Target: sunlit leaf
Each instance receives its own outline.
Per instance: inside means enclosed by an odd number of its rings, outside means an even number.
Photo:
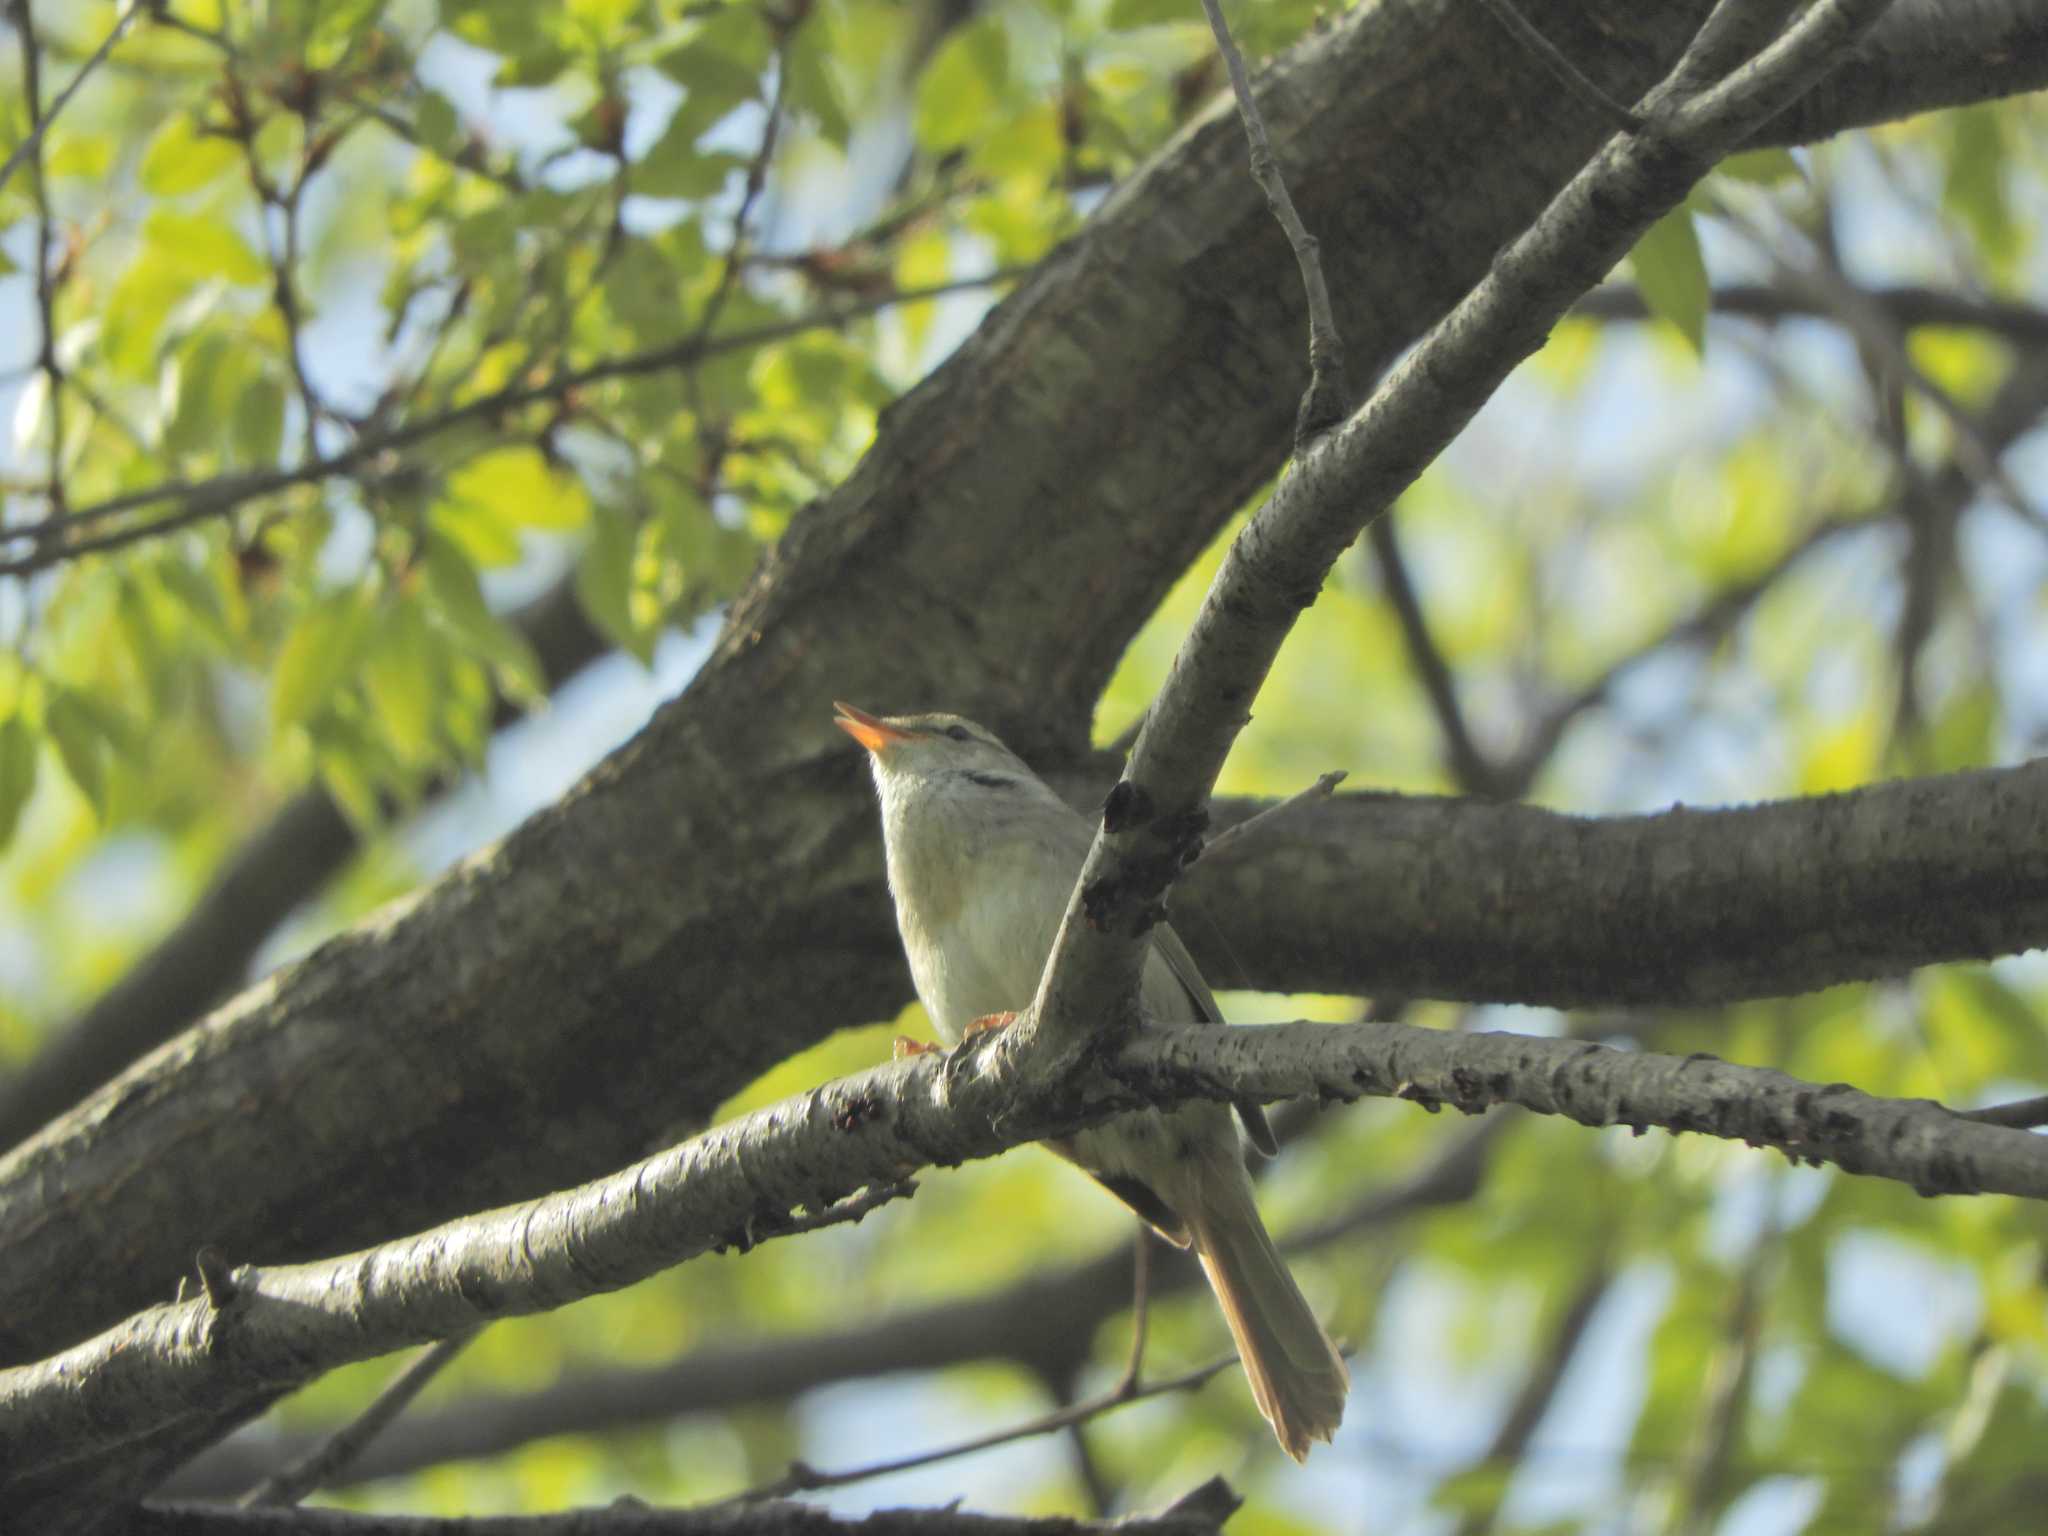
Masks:
[[[528,445],[514,445],[490,451],[470,461],[448,478],[449,499],[487,510],[491,517],[509,527],[561,532],[580,528],[589,516],[589,498],[574,475],[550,465],[538,449]]]
[[[169,117],[155,135],[144,154],[139,174],[146,191],[159,196],[174,196],[196,191],[242,164],[242,154],[238,146],[223,135],[200,132],[192,114],[179,112]]]
[[[575,578],[575,589],[582,608],[605,636],[646,663],[652,659],[652,640],[647,631],[635,623],[628,606],[633,585],[634,531],[629,519],[612,508],[600,507],[593,520],[590,540],[579,561]]]
[[[1696,352],[1703,351],[1705,322],[1710,296],[1704,264],[1690,210],[1682,206],[1663,216],[1643,235],[1631,255],[1631,265],[1644,300],[1651,312],[1676,328]]]
[[[0,722],[0,850],[11,841],[22,812],[34,790],[39,759],[37,734],[25,718],[18,714]]]
[[[203,278],[218,277],[243,286],[259,286],[268,281],[270,268],[231,223],[224,219],[159,208],[150,214],[143,229],[151,260],[163,263],[168,269]]]
[[[107,758],[109,744],[92,713],[71,689],[53,690],[44,703],[44,727],[66,772],[102,821],[107,813]]]
[[[351,590],[317,600],[302,615],[279,651],[272,676],[271,711],[274,723],[280,727],[304,723],[318,711],[355,665],[369,628],[370,605],[363,595]]]
[[[490,611],[475,572],[458,548],[443,538],[428,539],[421,563],[434,604],[433,614],[491,665],[500,683],[515,698],[530,705],[545,697],[547,689],[545,673],[530,644]]]
[[[989,113],[1008,80],[1008,34],[1001,16],[987,13],[956,29],[940,45],[919,82],[915,118],[919,140],[929,147],[940,150],[964,143],[987,129]]]

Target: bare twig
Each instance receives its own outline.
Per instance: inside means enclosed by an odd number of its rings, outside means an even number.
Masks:
[[[67,512],[0,530],[0,545],[27,542],[32,553],[0,560],[0,577],[27,574],[82,554],[125,546],[223,515],[259,497],[353,473],[458,426],[550,402],[595,383],[686,367],[709,357],[749,349],[813,330],[836,328],[900,303],[917,302],[1014,280],[1014,271],[1004,271],[850,301],[807,316],[674,344],[563,371],[534,384],[515,384],[470,400],[425,419],[360,438],[345,449],[283,469],[246,472],[196,481],[170,480]],[[152,520],[99,533],[79,533],[123,515],[168,502],[183,502],[178,510]]]
[[[86,81],[106,59],[145,8],[143,0],[131,0],[102,41],[43,112],[36,105],[36,86],[30,86],[31,125],[28,133],[0,165],[0,187],[4,187],[24,160],[40,154],[41,142],[51,123]],[[25,54],[25,66],[32,82],[35,78],[35,41],[28,31],[27,0],[15,0],[15,18],[21,32]]]
[[[460,1518],[315,1507],[282,1510],[153,1503],[120,1512],[120,1536],[1103,1536],[1220,1536],[1238,1500],[1218,1479],[1207,1485],[1158,1513],[1090,1523],[1067,1516],[1014,1516],[981,1514],[954,1508],[896,1509],[860,1518],[844,1518],[813,1506],[787,1502],[714,1509],[660,1508],[627,1497],[602,1507],[572,1508],[551,1513]]]
[[[835,1488],[966,1456],[1001,1445],[1066,1429],[1136,1401],[1196,1389],[1238,1361],[1234,1352],[1172,1378],[1144,1385],[1123,1379],[1105,1393],[987,1434],[899,1457],[835,1471],[820,1470],[796,1461],[782,1477],[704,1507],[714,1510],[786,1497],[793,1493]]]
[[[1604,1251],[1595,1257],[1568,1301],[1540,1356],[1533,1362],[1480,1464],[1497,1468],[1509,1468],[1523,1460],[1585,1338],[1589,1324],[1613,1285],[1614,1271],[1609,1257]],[[1483,1509],[1471,1512],[1459,1527],[1459,1536],[1488,1536],[1497,1522],[1501,1501],[1498,1497]]]
[[[1973,1110],[1957,1112],[1959,1118],[1986,1124],[2019,1129],[2029,1129],[2048,1126],[2048,1096],[2041,1096]]]
[[[1507,31],[1580,100],[1592,108],[1618,130],[1632,133],[1642,130],[1644,118],[1609,95],[1587,76],[1560,50],[1520,13],[1511,0],[1481,0],[1485,7]]]
[[[1345,356],[1320,259],[1318,243],[1299,216],[1274,157],[1263,118],[1251,89],[1244,61],[1230,33],[1219,0],[1201,0],[1227,69],[1250,149],[1251,174],[1265,194],[1269,208],[1285,232],[1300,268],[1310,328],[1309,353],[1311,380],[1298,412],[1295,435],[1299,450],[1350,414],[1351,400],[1345,373]]]
[[[2048,344],[2048,310],[2024,303],[1986,298],[1923,286],[1905,285],[1863,289],[1863,297],[1896,326],[1906,328],[1929,326],[1982,330],[2022,345]],[[1840,320],[1839,310],[1807,293],[1790,291],[1778,284],[1737,284],[1714,288],[1709,301],[1713,314],[1770,323],[1805,318]],[[1595,320],[1644,321],[1653,318],[1640,293],[1630,286],[1612,284],[1593,289],[1573,306],[1572,314]]]
[[[312,1451],[257,1485],[239,1502],[245,1507],[284,1507],[294,1505],[344,1472],[376,1436],[392,1423],[417,1396],[476,1335],[472,1331],[439,1341],[421,1352],[385,1386],[359,1416],[333,1433]]]
[[[1399,541],[1394,515],[1375,521],[1367,533],[1384,587],[1399,623],[1412,667],[1437,718],[1445,759],[1452,781],[1466,793],[1489,796],[1502,795],[1502,776],[1494,764],[1480,751],[1471,734],[1457,691],[1456,679],[1428,623]]]
[[[1262,825],[1269,827],[1277,820],[1306,805],[1329,797],[1348,775],[1346,770],[1331,770],[1322,774],[1308,787],[1231,827],[1207,843],[1204,856],[1213,856]]]

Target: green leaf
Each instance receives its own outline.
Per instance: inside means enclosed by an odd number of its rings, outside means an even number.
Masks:
[[[1705,320],[1710,299],[1703,259],[1690,210],[1681,206],[1657,221],[1639,242],[1630,256],[1637,283],[1649,311],[1674,326],[1697,353],[1703,351]]]
[[[1109,10],[1107,24],[1113,30],[1125,30],[1170,23],[1193,23],[1200,20],[1202,14],[1199,4],[1192,4],[1187,0],[1114,0]]]
[[[1950,134],[1942,209],[1966,225],[1993,265],[2003,265],[2018,253],[2021,243],[2019,225],[2013,215],[2006,191],[2005,174],[2009,161],[2005,114],[1994,104],[1981,104],[1942,115]]]
[[[260,372],[236,391],[231,420],[233,439],[238,455],[244,462],[260,467],[275,465],[282,441],[285,403],[284,389],[278,379],[267,372]]]
[[[116,156],[116,141],[110,134],[65,132],[46,134],[45,173],[53,177],[70,177],[93,181],[104,180],[112,170]]]
[[[242,156],[237,145],[221,135],[201,133],[191,113],[179,112],[168,118],[152,139],[143,157],[139,173],[144,189],[155,196],[180,196],[204,187],[241,164]]]
[[[437,649],[442,644],[426,622],[416,602],[400,602],[385,622],[379,624],[364,661],[362,673],[364,694],[391,749],[404,762],[423,766],[437,759],[436,714]]]
[[[224,216],[208,217],[159,208],[151,213],[143,228],[148,260],[199,279],[217,277],[242,286],[262,286],[270,281],[270,268]]]
[[[512,527],[564,533],[579,528],[589,519],[589,499],[575,475],[551,465],[538,449],[526,444],[495,449],[472,460],[448,478],[449,500],[489,510],[492,518]]]
[[[1753,184],[1769,186],[1803,179],[1803,172],[1798,162],[1787,149],[1770,147],[1734,154],[1721,161],[1716,168],[1717,174]]]
[[[368,630],[371,604],[352,590],[317,600],[298,620],[280,650],[273,674],[271,702],[273,723],[279,728],[305,723],[315,716],[355,664]]]
[[[599,506],[593,519],[591,537],[575,572],[575,589],[580,605],[602,634],[646,664],[652,660],[653,634],[635,624],[629,607],[633,583],[635,537],[632,521],[615,509]]]
[[[930,149],[946,149],[967,143],[988,130],[990,115],[998,105],[1009,74],[1007,29],[999,17],[985,15],[965,26],[956,28],[935,53],[919,83],[915,117],[918,140]]]
[[[178,558],[161,560],[154,568],[154,573],[164,592],[192,618],[198,631],[221,653],[231,652],[235,645],[235,637],[228,621],[222,592],[195,567]]]
[[[21,814],[34,790],[39,762],[37,735],[23,716],[16,714],[0,724],[0,849],[4,849],[11,840]]]
[[[455,545],[444,538],[429,536],[422,559],[428,590],[435,602],[434,615],[491,664],[501,686],[514,700],[531,705],[545,697],[548,688],[545,673],[530,644],[490,611],[474,569]]]
[[[106,759],[108,742],[100,730],[93,711],[85,707],[77,693],[69,689],[54,691],[45,703],[44,726],[66,770],[100,820],[105,821],[107,805]]]
[[[733,175],[744,170],[748,163],[746,157],[722,151],[700,151],[689,145],[678,146],[663,137],[645,159],[632,166],[631,183],[633,191],[647,196],[684,199],[699,199],[719,194]]]

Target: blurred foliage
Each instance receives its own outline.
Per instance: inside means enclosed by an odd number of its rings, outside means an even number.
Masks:
[[[316,778],[376,841],[327,906],[343,922],[416,878],[398,829],[436,786],[481,765],[500,701],[533,705],[551,686],[518,605],[563,583],[606,640],[641,661],[732,594],[765,541],[858,459],[882,410],[991,299],[898,296],[1035,262],[1220,83],[1193,0],[565,0],[178,0],[139,26],[0,195],[6,557],[49,556],[30,578],[0,582],[0,1055],[21,1058],[191,902],[248,826]],[[1818,792],[1892,773],[2015,761],[2042,740],[2043,521],[1975,496],[1930,570],[1891,500],[1901,454],[1925,474],[1957,457],[1954,419],[1908,390],[1896,439],[1882,436],[1884,375],[1830,319],[1725,328],[1711,317],[1712,282],[1764,280],[1783,251],[1835,253],[1856,276],[2043,303],[2048,137],[2038,102],[1946,113],[1816,151],[1739,156],[1651,234],[1627,265],[1656,326],[1567,322],[1398,511],[1407,564],[1479,751],[1506,763],[1586,689],[1531,793],[1584,813]],[[1478,1197],[1304,1255],[1302,1282],[1358,1351],[1352,1424],[1302,1472],[1279,1460],[1234,1374],[1088,1427],[1094,1470],[1129,1508],[1155,1504],[1220,1471],[1253,1495],[1241,1532],[1372,1529],[1999,1530],[2027,1518],[2048,1393],[2042,1214],[2015,1201],[1928,1201],[1735,1146],[1522,1121],[1508,1130]],[[1129,1222],[1046,1155],[930,1175],[917,1199],[852,1228],[696,1263],[619,1296],[489,1330],[414,1411],[458,1413],[465,1393],[538,1391],[577,1371],[870,1321],[1126,1245]],[[719,1496],[807,1461],[894,1454],[1043,1411],[1060,1385],[988,1361],[928,1383],[877,1383],[610,1436],[564,1436],[340,1499],[448,1514]],[[1716,1012],[1586,1019],[1423,1006],[1426,1023],[1559,1030],[1775,1065],[1806,1078],[1969,1104],[2048,1086],[2041,967],[2014,961]],[[1458,790],[1381,572],[1363,545],[1345,558],[1287,646],[1222,788],[1276,794],[1341,765],[1357,787]],[[1306,1228],[1441,1152],[1459,1127],[1397,1103],[1322,1115],[1266,1179],[1276,1229]],[[1064,1441],[1046,1442],[855,1491],[859,1499],[1077,1508],[1086,1480]],[[22,527],[168,484],[278,471],[286,484],[99,555],[76,547],[177,510],[175,496],[22,541]],[[1531,1444],[1495,1460],[1487,1442],[1595,1264],[1614,1276]],[[1105,741],[1143,710],[1221,555],[1218,542],[1139,635],[1098,712]],[[1914,367],[1971,411],[1993,396],[2013,349],[1992,330],[1917,328],[1902,343]],[[114,22],[112,3],[34,7],[45,99]],[[757,1084],[735,1109],[875,1061],[905,1021],[839,1036]],[[1153,1309],[1151,1370],[1194,1365],[1221,1347],[1214,1311],[1194,1295]],[[337,1374],[281,1407],[286,1425],[347,1417],[389,1372],[377,1363]],[[1270,0],[1233,8],[1254,58],[1296,39],[1327,7]],[[1,64],[0,154],[27,131],[19,38]],[[1234,998],[1236,1017],[1355,1014],[1360,1000]],[[1109,1318],[1079,1391],[1115,1380],[1129,1319]],[[1906,643],[1905,592],[1926,579],[1938,597],[1926,632]],[[1683,627],[1751,581],[1723,622]],[[58,368],[36,366],[46,317]]]

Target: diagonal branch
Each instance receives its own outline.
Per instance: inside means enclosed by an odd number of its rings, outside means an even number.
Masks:
[[[137,18],[147,7],[143,0],[130,0],[104,38],[44,110],[37,114],[28,132],[0,165],[0,188],[4,188],[23,161],[39,154],[41,142],[50,125],[76,93],[106,59]],[[26,0],[16,14],[24,20],[22,44],[25,50],[32,50],[38,45],[26,29]]]
[[[565,1377],[537,1393],[473,1393],[408,1421],[406,1433],[377,1441],[326,1486],[341,1486],[409,1473],[442,1463],[496,1455],[552,1435],[598,1433],[755,1404],[783,1402],[821,1386],[989,1360],[1006,1362],[1041,1376],[1070,1376],[1086,1361],[1096,1329],[1132,1303],[1130,1247],[1122,1242],[1088,1260],[1031,1274],[991,1292],[924,1305],[845,1327],[695,1349],[670,1361],[593,1370]],[[1280,1243],[1289,1254],[1310,1252],[1470,1200],[1482,1187],[1496,1148],[1515,1117],[1489,1114],[1450,1138],[1414,1171],[1376,1188]],[[165,1492],[182,1498],[223,1498],[251,1485],[275,1465],[314,1454],[323,1436],[276,1432],[268,1425],[232,1438],[178,1473]],[[1140,1238],[1150,1300],[1180,1294],[1206,1285],[1193,1260],[1149,1237]]]
[[[1144,935],[1161,916],[1161,897],[1183,866],[1197,855],[1209,791],[1281,644],[1345,547],[1423,470],[1579,297],[1605,275],[1654,221],[1677,205],[1714,162],[1795,97],[1883,13],[1889,0],[1820,0],[1761,54],[1694,95],[1667,82],[1644,99],[1653,130],[1612,139],[1344,425],[1309,449],[1234,541],[1136,742],[1124,781],[1113,791],[1072,897],[1037,1000],[1035,1027],[1005,1035],[1019,1047],[1042,1035],[1068,1050],[1084,1049],[1112,999],[1111,1018],[1130,1019]]]
[[[1702,1132],[1905,1183],[1924,1194],[2007,1193],[2048,1200],[2048,1139],[1959,1117],[1933,1102],[1884,1099],[1698,1055],[1682,1058],[1550,1037],[1449,1033],[1392,1023],[1337,1025],[1294,1023],[1269,1026],[1156,1026],[1131,1037],[1109,1061],[1021,1082],[982,1036],[953,1053],[928,1053],[828,1084],[578,1188],[460,1220],[338,1260],[227,1272],[202,1252],[203,1294],[153,1308],[47,1361],[0,1372],[0,1497],[52,1536],[94,1530],[109,1505],[137,1497],[167,1470],[288,1390],[340,1365],[622,1287],[692,1256],[859,1217],[907,1191],[904,1178],[922,1165],[954,1163],[1074,1131],[1135,1107],[1193,1100],[1393,1097],[1475,1113],[1508,1103],[1590,1124]]]

